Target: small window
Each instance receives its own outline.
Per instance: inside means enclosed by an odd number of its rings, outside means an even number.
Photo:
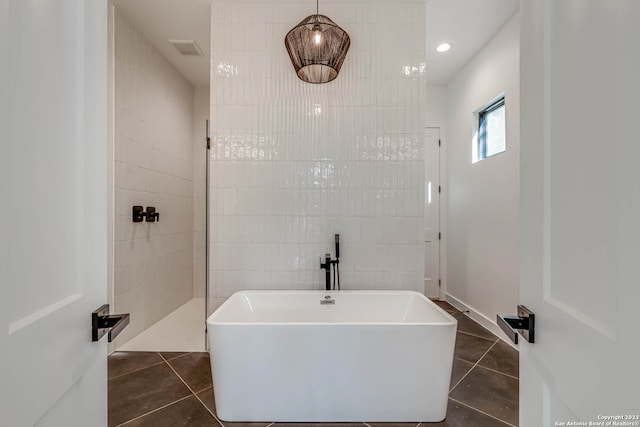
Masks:
[[[478,112],[477,156],[477,160],[482,160],[505,151],[506,151],[505,103],[505,99],[502,97]]]

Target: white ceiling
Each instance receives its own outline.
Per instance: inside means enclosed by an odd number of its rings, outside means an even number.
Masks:
[[[113,2],[116,6],[154,45],[183,75],[195,85],[209,86],[210,16],[210,0],[114,0]],[[168,40],[194,40],[199,46],[204,54],[203,56],[182,56]]]
[[[427,46],[427,79],[429,85],[446,85],[462,66],[467,63],[516,12],[519,8],[519,0],[428,0],[426,4]],[[445,53],[437,53],[435,49],[441,42],[449,42],[452,46],[451,50]]]
[[[456,73],[506,22],[519,8],[519,0],[427,0],[427,79],[429,85],[445,85]],[[195,85],[209,86],[209,61],[210,39],[209,35],[210,7],[211,0],[113,0],[116,6],[176,67],[181,73]],[[167,41],[171,39],[195,40],[205,54],[201,56],[183,56]],[[453,47],[449,52],[442,54],[435,53],[435,46],[444,41],[451,43]]]

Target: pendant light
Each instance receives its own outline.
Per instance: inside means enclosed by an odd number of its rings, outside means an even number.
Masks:
[[[345,58],[350,45],[349,35],[329,18],[318,13],[318,0],[316,1],[316,14],[307,17],[285,35],[285,45],[298,77],[305,82],[318,84],[330,82],[337,77]]]

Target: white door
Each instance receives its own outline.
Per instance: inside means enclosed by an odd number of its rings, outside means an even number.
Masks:
[[[0,155],[0,371],[0,425],[13,427],[34,426],[100,427],[107,425],[106,338],[99,343],[91,343],[91,312],[106,302],[107,222],[106,138],[107,2],[92,0],[2,0],[0,4],[0,133],[2,140]]]
[[[425,180],[425,206],[424,213],[425,269],[424,282],[425,296],[432,298],[441,298],[440,279],[440,159],[440,145],[439,128],[427,128],[425,142],[425,163],[426,167]]]
[[[638,44],[640,37],[640,2],[633,0],[525,1],[521,2],[522,23],[521,46],[521,172],[522,252],[520,301],[536,314],[536,344],[524,342],[520,345],[521,370],[520,425],[524,427],[557,426],[568,421],[602,422],[606,425],[640,425],[640,336],[638,319],[640,296],[640,146],[638,126],[640,51]],[[610,416],[627,416],[632,424],[607,424]]]

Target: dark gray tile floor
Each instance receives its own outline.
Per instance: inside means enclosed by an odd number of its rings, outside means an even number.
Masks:
[[[116,352],[109,357],[109,427],[123,426],[132,427],[416,427],[436,426],[455,427],[493,427],[518,426],[519,407],[518,352],[464,314],[458,312],[445,301],[435,302],[449,312],[458,320],[458,326],[447,417],[441,423],[336,423],[326,424],[310,423],[306,424],[284,423],[236,423],[222,422],[217,419],[208,353],[195,353]]]

